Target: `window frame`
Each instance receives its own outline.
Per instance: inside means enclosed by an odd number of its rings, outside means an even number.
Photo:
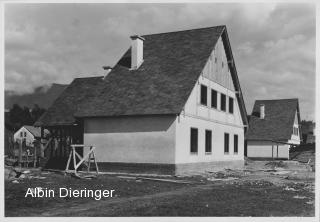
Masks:
[[[211,89],[211,108],[217,109],[218,107],[218,91],[217,90]],[[213,98],[215,98],[215,106],[213,106],[213,100],[214,102]],[[215,92],[215,97],[213,96],[214,94]]]
[[[207,106],[208,102],[208,94],[207,90],[208,92],[208,87],[206,85],[202,84],[200,86],[200,104],[206,106]],[[203,96],[205,95],[205,103],[203,103],[203,98],[204,100]],[[202,90],[205,88],[205,91]],[[202,93],[205,92],[205,94]]]
[[[220,110],[226,112],[226,107],[227,109],[226,104],[226,95],[224,93],[220,93]],[[222,106],[223,104],[223,100],[224,102],[224,106]],[[225,100],[222,99],[223,97],[224,99]]]
[[[210,130],[206,129],[205,132],[205,154],[212,154],[212,130]],[[207,136],[210,135],[210,136],[208,139]],[[209,147],[209,150],[206,149]]]
[[[229,106],[228,111],[230,114],[234,114],[234,101],[233,97],[229,97],[228,102],[230,103],[228,104]],[[232,110],[231,112],[230,107],[233,107],[232,108]],[[231,104],[232,104],[232,106],[229,105]],[[229,102],[231,102],[232,100],[232,103]]]
[[[239,146],[239,138],[237,134],[234,134],[234,154],[238,154]]]
[[[229,133],[224,133],[224,154],[229,154],[230,152],[230,138]]]
[[[190,129],[190,154],[198,154],[198,135],[199,133],[198,128],[192,127]],[[195,130],[194,132],[196,132],[196,136],[194,139],[192,135],[193,135],[193,130]],[[195,146],[196,150],[197,151],[193,151],[193,147],[194,143],[195,143],[196,147]],[[197,140],[196,141],[196,142],[193,142],[193,139]]]

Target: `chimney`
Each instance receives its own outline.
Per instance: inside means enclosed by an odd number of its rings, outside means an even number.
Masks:
[[[260,104],[260,119],[264,119],[265,117],[265,105],[264,104]]]
[[[143,42],[145,39],[140,36],[136,35],[130,37],[132,41],[131,46],[131,69],[134,70],[139,68],[139,67],[143,62]]]
[[[112,69],[112,67],[108,66],[104,66],[102,67],[105,71],[105,72],[103,76],[103,79],[105,79]]]

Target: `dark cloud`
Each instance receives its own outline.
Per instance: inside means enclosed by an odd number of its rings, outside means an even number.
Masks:
[[[315,87],[315,6],[310,4],[198,4],[191,4],[5,4],[5,89],[21,92],[30,92],[37,86],[49,84],[53,82],[70,83],[74,77],[102,75],[102,65],[113,65],[129,46],[130,42],[129,36],[133,34],[148,34],[203,27],[225,24],[227,27],[248,111],[250,113],[255,99],[266,99],[299,97],[300,101],[302,118],[314,119]]]

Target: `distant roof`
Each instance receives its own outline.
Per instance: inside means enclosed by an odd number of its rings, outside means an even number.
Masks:
[[[256,100],[253,109],[252,113],[249,120],[249,128],[246,134],[246,139],[251,140],[264,140],[283,141],[287,141],[291,138],[295,116],[296,111],[297,112],[299,125],[300,121],[299,104],[298,99],[293,99],[266,100]],[[260,107],[261,103],[265,105],[265,118],[260,120]]]
[[[92,99],[91,97],[96,95],[96,90],[99,89],[99,84],[103,83],[102,76],[98,77],[78,78],[73,80],[73,81],[61,94],[53,103],[53,104],[37,121],[34,125],[37,126],[71,125],[75,123],[74,113],[77,111],[78,107],[83,101],[88,99]]]
[[[44,115],[40,120],[46,125],[65,124],[70,124],[75,118],[92,117],[120,116],[135,115],[180,114],[205,65],[219,38],[221,35],[226,52],[228,61],[233,61],[233,57],[225,25],[213,27],[148,35],[141,36],[145,39],[144,44],[144,61],[140,67],[136,70],[130,70],[131,66],[131,51],[130,47],[101,83],[97,84],[94,79],[92,84],[85,82],[81,83],[79,87],[75,87],[74,83],[68,87],[48,111],[49,114]],[[246,111],[235,66],[230,64],[229,66],[236,91],[242,117],[244,124],[247,125]],[[81,88],[88,84],[91,91],[86,93]],[[76,107],[70,107],[71,104]],[[59,109],[65,109],[60,112]]]
[[[36,127],[27,125],[22,126],[27,129],[34,137],[41,137],[41,129],[40,127]],[[47,134],[50,132],[47,130],[45,130],[45,134]]]

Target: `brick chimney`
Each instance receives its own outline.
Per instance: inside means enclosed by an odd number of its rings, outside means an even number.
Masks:
[[[136,35],[130,37],[132,41],[131,46],[131,69],[134,70],[138,69],[139,67],[143,62],[143,43],[145,39],[143,37]]]
[[[264,104],[260,104],[260,119],[264,119],[265,117],[265,105]]]

